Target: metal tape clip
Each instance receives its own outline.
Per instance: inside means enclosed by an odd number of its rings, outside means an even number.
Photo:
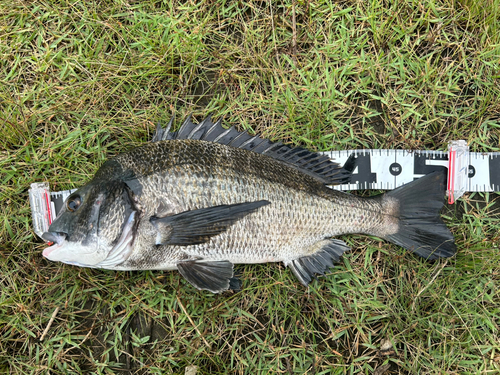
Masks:
[[[459,140],[457,141],[450,141],[448,144],[448,180],[447,189],[448,203],[452,204],[467,191],[469,167],[469,147],[465,140]]]

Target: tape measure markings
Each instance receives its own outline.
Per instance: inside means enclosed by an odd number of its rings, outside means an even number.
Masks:
[[[442,151],[416,151],[386,149],[382,150],[348,150],[323,152],[339,164],[343,165],[351,154],[356,155],[356,167],[353,172],[351,182],[347,184],[332,186],[332,188],[344,191],[366,189],[391,190],[410,182],[424,175],[444,168],[448,168],[449,160],[448,152]],[[468,158],[468,180],[466,186],[466,192],[489,192],[500,191],[500,153],[482,153],[470,152]]]

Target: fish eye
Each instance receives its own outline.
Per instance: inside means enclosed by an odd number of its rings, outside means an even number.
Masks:
[[[71,212],[77,211],[83,201],[79,195],[75,195],[69,197],[66,203],[67,209]]]

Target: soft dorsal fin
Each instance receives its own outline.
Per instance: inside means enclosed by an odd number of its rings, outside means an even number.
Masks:
[[[169,132],[173,123],[173,117],[164,130],[159,123],[152,140],[154,142],[165,140],[192,139],[210,141],[267,155],[275,159],[291,165],[305,173],[311,175],[326,184],[332,185],[348,182],[352,170],[350,171],[345,169],[337,163],[333,162],[329,157],[297,147],[293,147],[285,145],[280,142],[275,143],[257,136],[253,136],[245,132],[239,132],[233,127],[228,129],[224,129],[221,124],[221,120],[213,123],[210,116],[206,118],[198,124],[192,123],[190,114],[177,132]]]

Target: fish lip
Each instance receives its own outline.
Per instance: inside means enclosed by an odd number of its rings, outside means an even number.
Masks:
[[[54,250],[56,250],[64,245],[66,241],[67,235],[66,233],[62,232],[44,232],[42,235],[42,239],[50,243],[51,242],[55,244],[43,250],[42,254],[45,258],[50,259],[49,256]]]
[[[67,234],[63,232],[54,232],[48,231],[50,232],[44,232],[41,237],[47,242],[52,242],[56,244],[61,244],[66,240],[67,236]]]
[[[45,258],[50,259],[49,257],[52,252],[60,248],[61,248],[64,243],[64,242],[60,243],[57,243],[43,250],[42,254]]]

